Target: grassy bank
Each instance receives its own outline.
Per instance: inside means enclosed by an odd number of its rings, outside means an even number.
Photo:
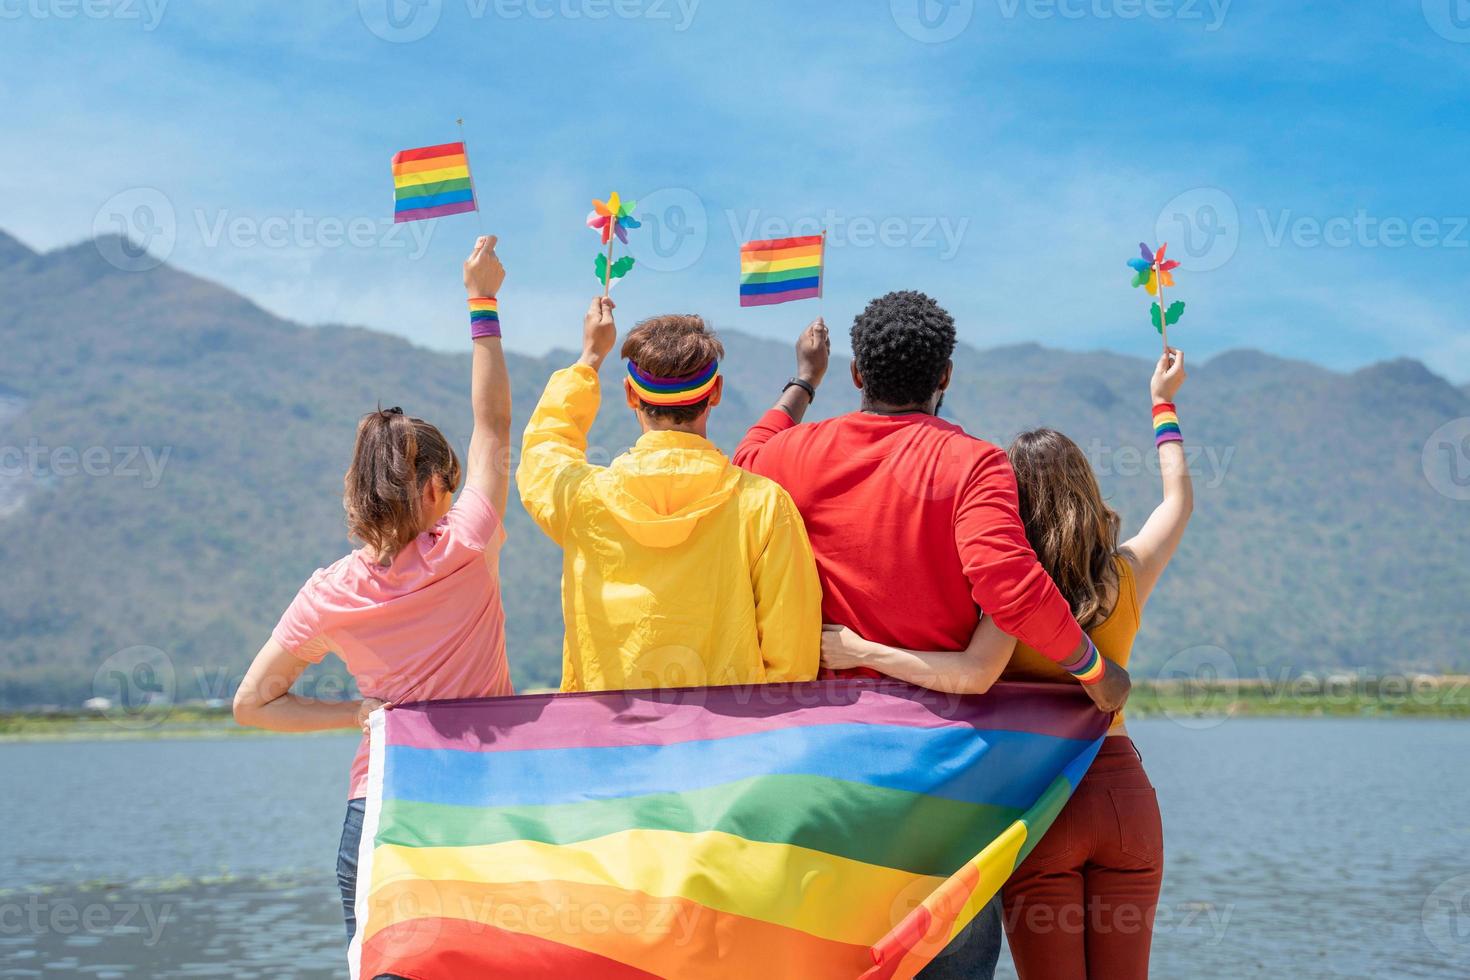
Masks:
[[[1217,717],[1405,717],[1470,718],[1470,676],[1410,677],[1397,676],[1384,678],[1343,677],[1335,679],[1299,678],[1282,681],[1137,681],[1127,709],[1131,718],[1166,717],[1180,720]],[[0,741],[229,737],[269,737],[272,733],[236,726],[228,708],[182,706],[125,711],[21,713],[0,714]]]
[[[1330,717],[1417,717],[1470,718],[1470,676],[1395,676],[1375,678],[1346,676],[1335,678],[1301,677],[1279,681],[1257,680],[1182,680],[1137,682],[1127,708],[1130,717],[1166,716],[1178,718],[1223,716]]]

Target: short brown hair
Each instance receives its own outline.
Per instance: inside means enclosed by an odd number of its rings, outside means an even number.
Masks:
[[[699,316],[690,314],[670,314],[650,318],[641,322],[627,335],[621,350],[622,359],[632,361],[643,373],[664,378],[678,378],[693,375],[714,361],[722,359],[725,353],[723,345]],[[642,410],[647,416],[677,424],[688,424],[705,411],[709,404],[708,397],[692,405],[671,407],[651,405],[642,401]]]
[[[378,561],[387,564],[420,533],[423,521],[421,492],[430,479],[440,479],[448,492],[457,491],[461,475],[459,459],[439,429],[424,420],[404,415],[400,408],[369,412],[359,423],[352,461],[344,479],[344,504],[350,536],[363,542]]]

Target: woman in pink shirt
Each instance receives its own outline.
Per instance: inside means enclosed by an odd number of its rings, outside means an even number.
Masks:
[[[287,733],[362,727],[373,708],[396,702],[507,695],[513,694],[505,655],[504,620],[498,577],[499,550],[504,537],[501,520],[508,494],[511,398],[495,298],[506,274],[495,252],[495,237],[480,238],[463,271],[471,309],[473,434],[469,445],[463,493],[452,503],[462,475],[458,458],[439,429],[396,408],[368,413],[359,424],[353,458],[344,481],[348,532],[364,546],[311,576],[290,605],[243,679],[233,705],[238,723]],[[338,870],[349,939],[354,931],[354,896],[367,771],[366,737],[354,760]],[[331,651],[341,657],[364,695],[361,701],[320,701],[290,693],[290,688],[310,664],[320,662]]]

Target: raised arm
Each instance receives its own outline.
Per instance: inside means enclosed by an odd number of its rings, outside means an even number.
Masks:
[[[830,357],[830,337],[824,321],[819,316],[803,332],[796,342],[796,372],[771,409],[749,429],[737,448],[733,460],[740,467],[759,472],[756,464],[762,448],[773,436],[802,421],[826,373]]]
[[[495,251],[498,240],[494,235],[478,238],[473,252],[464,264],[464,282],[470,303],[473,345],[471,397],[474,423],[466,464],[466,484],[483,493],[503,521],[507,502],[510,472],[511,387],[502,346],[497,297],[505,277],[505,271]]]
[[[584,319],[583,353],[576,364],[553,373],[524,431],[520,463],[516,475],[521,501],[534,520],[558,545],[563,542],[572,498],[583,478],[597,468],[586,460],[587,438],[600,404],[600,385],[598,371],[616,341],[613,300],[601,296],[593,300]]]
[[[925,688],[954,694],[978,694],[986,692],[1000,676],[1013,653],[1016,641],[1002,631],[990,616],[985,616],[975,631],[967,648],[962,651],[915,651],[865,640],[847,627],[825,625],[822,636],[822,666],[831,669],[872,668],[886,675]]]
[[[1193,510],[1193,488],[1173,401],[1186,378],[1183,351],[1172,349],[1157,363],[1150,386],[1164,498],[1136,535],[1121,545],[1120,552],[1134,567],[1139,604],[1143,605],[1178,548]]]

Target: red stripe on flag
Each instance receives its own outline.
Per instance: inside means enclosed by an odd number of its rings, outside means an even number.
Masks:
[[[741,252],[791,248],[804,246],[819,245],[823,242],[823,235],[795,237],[790,238],[754,241],[746,243],[741,246]]]
[[[463,141],[401,151],[394,155],[392,162],[397,163],[429,159],[453,155],[461,155],[465,153],[465,146]]]

